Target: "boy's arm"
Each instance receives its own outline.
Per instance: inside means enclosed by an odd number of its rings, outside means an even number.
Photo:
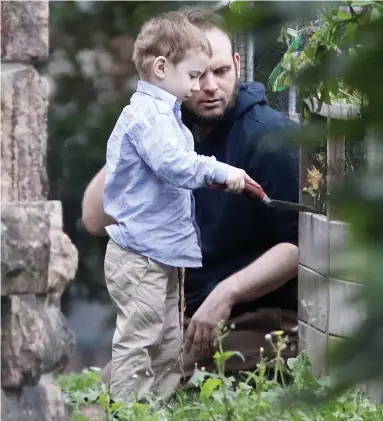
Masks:
[[[164,114],[157,114],[151,121],[135,116],[131,118],[120,120],[126,124],[124,132],[140,156],[159,178],[177,187],[190,189],[194,189],[207,186],[214,183],[225,184],[229,169],[228,165],[217,161],[214,157],[201,156],[192,151],[188,152],[180,143],[180,139],[175,134],[168,115]]]
[[[95,176],[91,181],[85,191],[82,203],[82,221],[86,229],[90,234],[100,236],[106,235],[105,227],[116,222],[108,215],[104,211],[103,200],[105,176],[105,165]]]

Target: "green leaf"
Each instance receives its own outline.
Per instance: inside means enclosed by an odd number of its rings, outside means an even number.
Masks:
[[[208,412],[205,411],[200,413],[199,412],[198,419],[203,420],[211,420],[211,414]]]
[[[382,14],[380,10],[375,7],[371,10],[371,20],[377,20],[381,18],[382,16]]]
[[[237,356],[241,358],[243,362],[244,361],[245,361],[243,354],[237,351],[226,351],[222,353],[221,353],[217,351],[214,355],[213,357],[216,362],[224,363],[234,356]]]
[[[278,92],[284,91],[286,89],[291,86],[291,80],[289,72],[285,71],[284,70],[275,80],[273,86],[273,91]]]
[[[89,402],[95,402],[100,396],[99,392],[95,390],[90,390],[86,395],[87,398]]]
[[[311,113],[309,109],[305,107],[304,109],[303,107],[303,115],[305,120],[310,120],[311,118]]]
[[[332,101],[331,100],[330,94],[328,89],[327,86],[326,86],[322,88],[320,94],[321,100],[325,103],[330,105]]]
[[[87,416],[83,414],[76,414],[71,416],[71,421],[89,421],[89,420],[88,416]]]
[[[108,408],[110,404],[110,400],[108,396],[103,394],[101,395],[100,395],[98,403],[102,408],[106,409]]]
[[[351,4],[351,7],[357,7],[366,6],[370,5],[374,3],[374,1],[367,0],[365,1],[356,1]]]
[[[205,401],[210,398],[214,390],[221,386],[222,384],[222,380],[218,378],[210,378],[205,381],[205,382],[202,387],[200,393],[200,400]]]
[[[345,20],[350,19],[351,15],[349,12],[344,12],[343,10],[339,10],[337,14],[337,17],[342,20]]]
[[[206,377],[210,376],[210,374],[204,371],[197,370],[197,371],[193,373],[193,374],[189,380],[188,384],[194,386],[199,387],[202,383]]]
[[[309,45],[304,51],[304,53],[309,59],[313,60],[314,59],[316,55],[317,47],[313,45]]]
[[[293,370],[295,365],[296,365],[297,361],[297,358],[288,358],[287,361],[287,366],[292,370]]]

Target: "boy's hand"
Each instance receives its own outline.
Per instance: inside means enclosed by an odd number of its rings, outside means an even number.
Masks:
[[[230,167],[228,173],[226,181],[227,188],[226,190],[230,192],[241,193],[245,188],[245,180],[256,183],[248,176],[244,170],[234,167]]]

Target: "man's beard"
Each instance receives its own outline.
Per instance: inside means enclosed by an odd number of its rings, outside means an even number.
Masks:
[[[183,105],[183,114],[185,114],[195,123],[202,126],[212,126],[221,121],[225,119],[225,118],[233,109],[235,107],[239,92],[240,82],[239,78],[236,78],[235,84],[231,95],[228,103],[220,115],[210,116],[205,116],[198,114],[192,110]]]

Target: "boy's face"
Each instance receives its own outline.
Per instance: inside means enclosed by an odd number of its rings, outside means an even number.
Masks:
[[[185,100],[191,97],[192,93],[200,90],[199,81],[200,77],[205,71],[208,65],[209,57],[204,53],[200,51],[188,51],[183,60],[175,65],[167,61],[165,75],[161,87],[173,95],[177,97],[177,102],[181,103]]]

